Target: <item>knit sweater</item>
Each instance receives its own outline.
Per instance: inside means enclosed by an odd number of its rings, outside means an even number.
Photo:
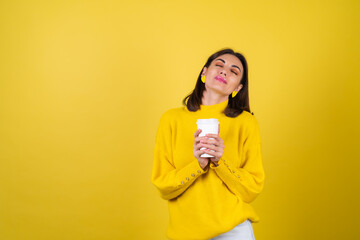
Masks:
[[[157,130],[152,175],[152,182],[156,187],[162,199],[168,200],[169,216],[170,221],[167,230],[167,237],[174,240],[203,240],[212,238],[230,230],[247,219],[257,223],[260,219],[250,204],[262,191],[265,177],[262,160],[260,134],[257,120],[251,113],[244,111],[235,118],[227,117],[223,112],[229,102],[227,101],[212,105],[201,105],[199,110],[195,112],[189,111],[186,107],[174,108],[167,111],[161,116],[159,125]],[[197,130],[196,119],[217,118],[220,124],[220,137],[224,142],[225,147],[223,155],[216,166],[211,162],[203,171],[193,153],[194,141],[194,134]]]

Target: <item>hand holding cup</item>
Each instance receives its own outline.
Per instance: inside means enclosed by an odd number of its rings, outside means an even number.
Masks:
[[[206,167],[210,159],[216,165],[219,160],[222,156],[224,151],[224,143],[222,139],[218,135],[220,131],[220,125],[217,119],[197,119],[198,130],[195,134],[194,155],[198,160],[201,167]],[[207,161],[203,160],[207,158]]]

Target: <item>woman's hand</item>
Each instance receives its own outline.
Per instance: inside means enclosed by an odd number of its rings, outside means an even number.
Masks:
[[[207,166],[209,162],[209,158],[207,158],[199,157],[203,154],[206,153],[205,150],[206,149],[201,150],[199,149],[203,147],[200,142],[204,137],[199,137],[200,132],[203,130],[199,129],[195,132],[194,137],[195,137],[194,150],[193,148],[194,155],[198,161],[201,168],[203,169]]]
[[[200,134],[202,130],[198,129],[195,133],[194,155],[197,159],[203,170],[211,160],[217,167],[217,162],[219,161],[223,154],[224,150],[224,141],[218,136],[220,135],[213,134],[206,134],[206,136],[199,137],[199,133]],[[200,157],[203,153],[207,153],[213,156],[215,157],[207,158]],[[218,130],[218,134],[219,134],[220,130],[220,126],[219,124]],[[200,150],[200,148],[202,148],[204,147],[207,149]],[[209,139],[212,138],[214,139]]]

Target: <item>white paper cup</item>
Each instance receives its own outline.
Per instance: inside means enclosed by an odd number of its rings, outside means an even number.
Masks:
[[[208,119],[197,119],[197,123],[198,129],[201,129],[202,131],[199,135],[199,137],[205,136],[207,134],[218,134],[218,129],[219,123],[218,119],[212,118]],[[205,153],[200,156],[202,157],[215,157],[209,154]],[[205,147],[202,147],[201,150],[206,149]],[[210,138],[208,139],[212,139],[214,138]]]

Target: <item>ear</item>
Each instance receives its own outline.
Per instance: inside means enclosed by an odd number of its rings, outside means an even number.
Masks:
[[[234,90],[237,92],[238,92],[242,89],[243,85],[241,84]]]
[[[201,76],[205,75],[207,70],[207,67],[204,67],[202,72]]]

